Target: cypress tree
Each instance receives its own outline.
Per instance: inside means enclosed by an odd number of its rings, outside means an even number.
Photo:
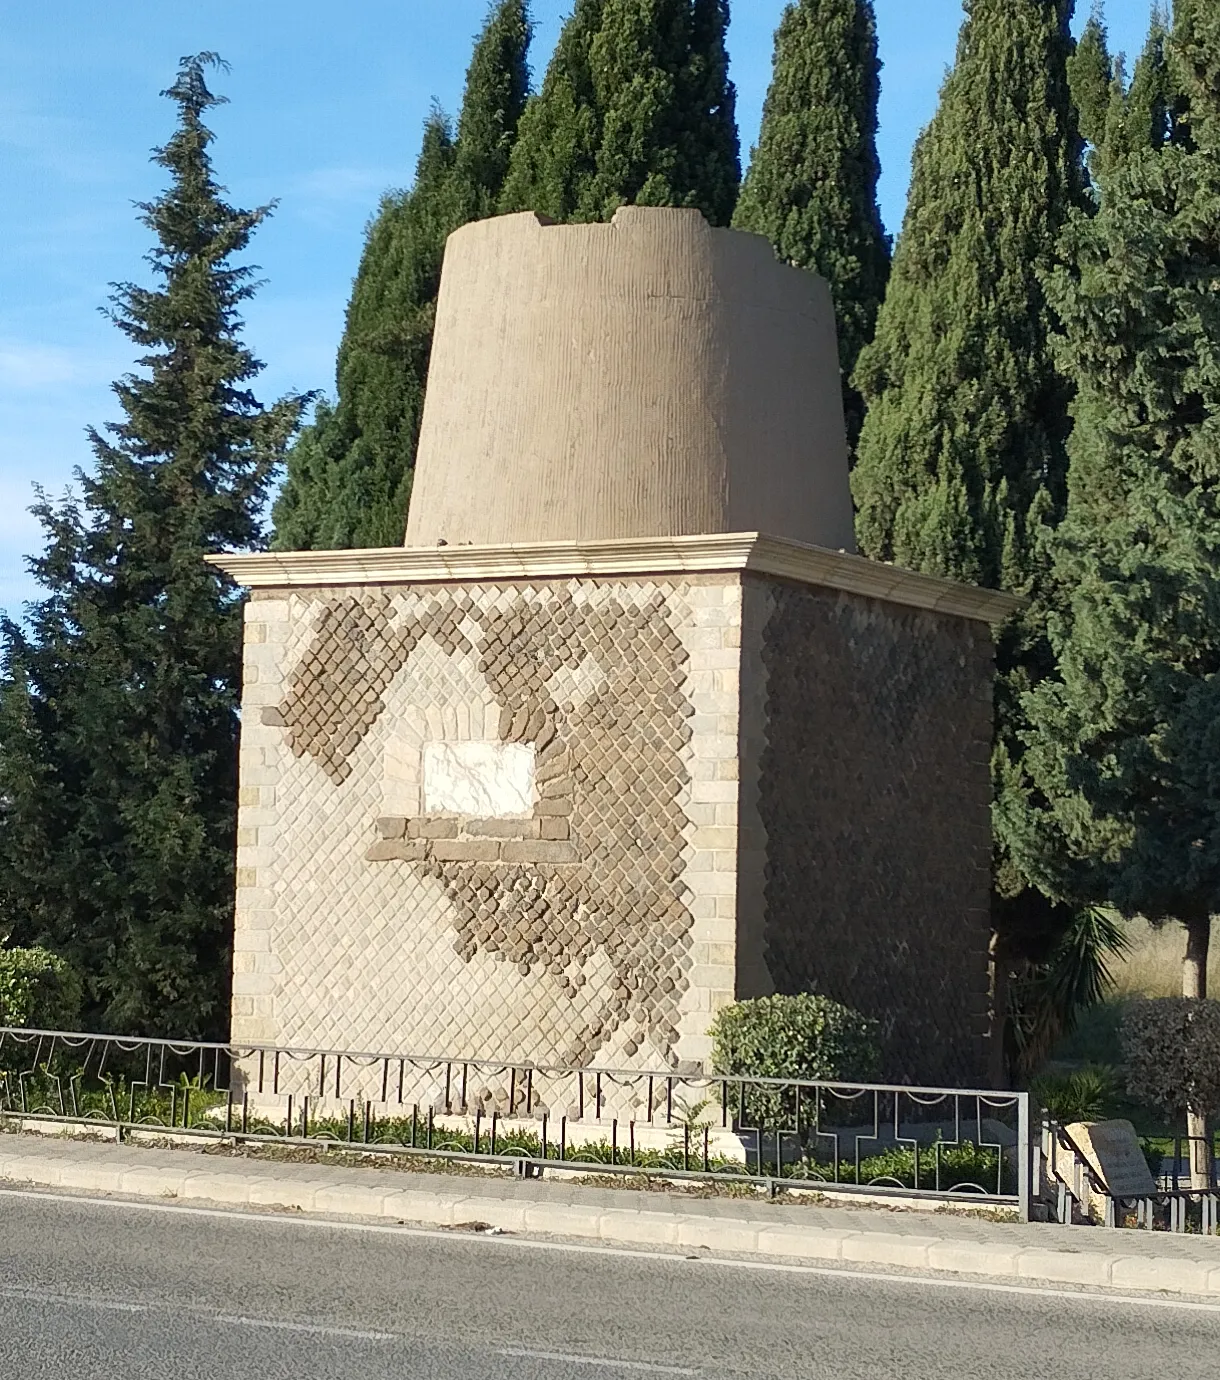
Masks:
[[[915,145],[909,202],[875,339],[862,353],[856,381],[869,404],[853,478],[859,544],[868,555],[908,567],[998,588],[1026,590],[1038,528],[1062,508],[1069,388],[1050,358],[1051,319],[1040,278],[1054,263],[1056,237],[1082,194],[1079,138],[1065,71],[1071,47],[1067,0],[970,0],[954,67],[945,83],[938,111]]]
[[[738,194],[740,167],[733,84],[729,81],[726,42],[728,0],[578,0],[561,34],[541,90],[527,105],[501,204],[503,210],[535,210],[560,221],[606,221],[621,204],[696,207],[715,225],[729,225]]]
[[[116,284],[110,316],[142,353],[139,370],[114,384],[124,420],[89,434],[95,458],[93,473],[77,472],[81,498],[35,506],[48,541],[30,567],[47,594],[28,608],[28,628],[4,621],[0,705],[0,922],[18,944],[42,944],[62,954],[85,977],[88,1019],[110,1029],[200,1037],[226,1033],[233,874],[242,603],[233,585],[204,559],[208,550],[257,547],[268,485],[305,401],[293,396],[265,409],[248,389],[262,366],[241,343],[239,308],[257,289],[251,268],[232,264],[271,208],[243,212],[227,204],[213,176],[204,114],[222,100],[208,90],[204,72],[219,59],[207,52],[184,60],[167,95],[179,109],[177,132],[153,158],[170,176],[163,196],[139,208],[157,243],[149,257],[157,285]]]
[[[1186,929],[1183,995],[1205,997],[1211,917],[1220,911],[1220,536],[1220,11],[1207,0],[1178,0],[1168,62],[1177,91],[1172,139],[1134,152],[1105,170],[1098,214],[1074,219],[1067,236],[1070,263],[1053,278],[1052,295],[1064,323],[1062,350],[1077,383],[1067,515],[1055,539],[1055,560],[1065,604],[1049,625],[1059,672],[1027,696],[1030,788],[1017,841],[1025,868],[1045,891],[1069,898],[1104,899],[1158,923],[1177,921]]]
[[[1077,109],[1080,135],[1095,148],[1105,143],[1107,121],[1109,117],[1115,76],[1115,65],[1109,51],[1108,38],[1101,6],[1096,4],[1074,50],[1067,60],[1066,67],[1072,97]]]
[[[969,0],[953,69],[944,83],[938,111],[915,145],[909,203],[874,341],[862,351],[855,378],[868,406],[852,478],[858,543],[865,554],[909,568],[1030,596],[1033,608],[1004,630],[999,643],[993,776],[997,798],[993,887],[993,1029],[991,1077],[1003,1078],[1015,1035],[1024,1034],[1027,1052],[1073,1012],[1053,1009],[1045,994],[1095,989],[1097,973],[1054,973],[1056,963],[1076,964],[1090,949],[1072,937],[1099,933],[1096,926],[1033,887],[1010,853],[1004,804],[1020,781],[1019,695],[1051,668],[1042,623],[1046,571],[1045,537],[1060,518],[1064,502],[1070,386],[1051,356],[1052,315],[1042,281],[1056,261],[1056,243],[1072,209],[1086,204],[1082,148],[1068,78],[1070,0]],[[1012,1002],[1008,981],[1021,979]],[[1021,1019],[1007,1025],[1013,1004]]]
[[[280,549],[339,548],[401,544],[410,489],[412,460],[422,412],[435,305],[445,238],[457,222],[453,182],[454,142],[446,119],[434,111],[426,126],[412,190],[386,195],[370,227],[349,304],[337,364],[338,405],[322,404],[289,455],[285,483],[274,509],[275,546]]]
[[[1169,136],[1174,94],[1165,51],[1169,20],[1158,5],[1152,13],[1149,33],[1129,83],[1122,54],[1112,58],[1100,7],[1094,11],[1068,64],[1069,80],[1079,116],[1081,133],[1090,145],[1089,166],[1095,180],[1103,180],[1108,167],[1135,151],[1158,146]]]
[[[1173,112],[1176,103],[1175,84],[1167,59],[1168,16],[1159,6],[1153,11],[1149,35],[1142,53],[1136,64],[1129,87],[1123,87],[1119,72],[1105,135],[1105,154],[1112,162],[1138,150],[1160,147],[1170,135]]]
[[[424,397],[444,245],[449,234],[465,222],[492,214],[499,200],[528,87],[527,56],[531,30],[526,0],[499,0],[477,41],[468,71],[456,139],[445,116],[435,110],[427,122],[412,189],[387,195],[371,224],[349,306],[336,371],[338,403],[321,408],[290,454],[285,485],[275,507],[275,546],[281,549],[396,545],[402,542]]]
[[[850,383],[860,351],[872,337],[889,270],[889,245],[875,196],[880,170],[876,147],[877,107],[880,89],[875,18],[871,0],[799,0],[786,8],[775,37],[773,79],[765,101],[759,143],[753,152],[732,225],[769,237],[781,259],[827,278],[834,298],[849,443],[854,451],[863,419],[862,399]]]

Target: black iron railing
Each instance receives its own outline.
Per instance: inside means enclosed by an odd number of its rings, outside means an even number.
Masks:
[[[1032,1153],[1028,1094],[988,1090],[725,1077],[701,1071],[565,1068],[510,1061],[171,1041],[67,1032],[0,1028],[0,1121],[38,1118],[203,1137],[265,1143],[358,1148],[363,1151],[511,1165],[524,1177],[556,1170],[754,1183],[771,1189],[917,1197],[1013,1208],[1026,1220],[1030,1214]]]

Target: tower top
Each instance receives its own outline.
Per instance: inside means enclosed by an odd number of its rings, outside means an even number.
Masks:
[[[847,454],[832,301],[825,281],[779,262],[763,237],[711,227],[697,210],[623,207],[609,224],[554,225],[530,212],[475,222],[456,230],[447,243],[406,540],[408,547],[674,536],[753,531],[835,549],[854,550]]]

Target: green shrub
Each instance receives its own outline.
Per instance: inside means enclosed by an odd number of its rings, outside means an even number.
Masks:
[[[1030,1093],[1036,1108],[1047,1112],[1053,1120],[1061,1124],[1102,1120],[1112,1113],[1119,1088],[1115,1070],[1105,1066],[1092,1066],[1065,1075],[1045,1074],[1031,1080]]]
[[[42,948],[0,949],[0,1027],[21,1027],[47,1029],[74,1030],[78,1025],[82,1002],[82,988],[78,976],[64,959]]]
[[[722,1008],[711,1025],[713,1071],[725,1075],[779,1079],[866,1082],[877,1078],[880,1064],[876,1022],[826,997],[806,993],[792,996],[778,995],[739,1002]],[[781,1089],[747,1089],[737,1117],[754,1126],[775,1128],[792,1125],[798,1114],[797,1094]]]
[[[1175,1117],[1189,1110],[1209,1116],[1220,1111],[1220,1001],[1183,998],[1133,1000],[1125,1009],[1121,1033],[1130,1096]]]
[[[915,1149],[905,1147],[893,1147],[860,1161],[858,1178],[854,1162],[839,1160],[837,1182],[862,1185],[891,1183],[897,1186],[944,1191],[968,1184],[990,1193],[1010,1192],[1016,1186],[1009,1181],[1013,1176],[995,1149],[964,1142],[919,1147],[917,1172]],[[809,1177],[817,1177],[822,1166],[815,1161],[808,1164]]]
[[[713,1068],[718,1074],[831,1081],[872,1081],[878,1076],[880,1061],[876,1022],[826,997],[806,993],[792,996],[778,995],[742,1001],[721,1009],[709,1030],[713,1040]]]

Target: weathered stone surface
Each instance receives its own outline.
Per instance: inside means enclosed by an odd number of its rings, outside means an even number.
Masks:
[[[770,600],[759,654],[742,664],[743,697],[758,683],[765,701],[765,736],[757,764],[758,812],[766,834],[763,941],[765,963],[777,991],[815,990],[876,1016],[881,1024],[887,1070],[928,1082],[975,1081],[983,1076],[990,857],[991,640],[984,625],[833,592],[769,582]]]
[[[681,631],[694,622],[682,589],[647,581],[588,581],[295,595],[308,635],[284,653],[280,779],[295,783],[278,817],[299,850],[262,878],[289,926],[276,960],[293,973],[285,998],[303,972],[285,948],[310,944],[320,956],[336,918],[347,933],[373,921],[388,944],[392,933],[445,935],[468,978],[431,979],[438,959],[404,969],[402,982],[438,981],[436,988],[415,991],[408,1010],[426,1017],[421,1034],[401,1036],[416,1049],[432,1043],[439,1011],[469,1010],[472,1028],[449,1037],[455,1046],[583,1062],[612,1047],[614,1059],[638,1056],[653,1064],[672,1058],[682,1030],[694,1057],[705,1053],[706,1008],[690,994],[692,898],[702,882],[683,883],[684,794],[693,760],[687,679],[707,693],[713,672],[690,668]],[[375,868],[376,882],[345,878],[340,816],[364,833],[376,821],[354,815],[360,799],[385,797],[386,773],[419,795],[423,813],[406,819],[406,835],[374,846],[368,861],[401,861],[398,843],[415,844],[416,868]],[[546,798],[528,802],[484,789],[504,761],[544,766]],[[303,991],[288,998],[302,1018],[285,1020],[284,1037],[371,1047],[372,1035],[324,1035]],[[287,769],[293,759],[312,759],[336,783],[319,792],[318,776]],[[338,793],[342,817],[327,805],[323,832],[311,828],[328,789]],[[337,954],[365,952],[336,936],[320,968],[334,967]],[[527,807],[516,819],[484,813],[510,805]],[[732,989],[731,967],[715,984],[721,1001]],[[720,589],[700,585],[701,598],[722,602]],[[454,993],[469,984],[469,1001],[454,1006]],[[386,956],[384,972],[400,971],[400,959]]]
[[[369,847],[365,854],[366,860],[372,862],[396,861],[401,862],[422,862],[427,855],[428,845],[423,841],[416,841],[401,839],[381,840]]]
[[[417,818],[408,821],[408,836],[412,838],[437,839],[456,839],[459,832],[459,820],[447,818]]]
[[[578,577],[527,582],[293,590],[268,628],[252,706],[275,701],[282,725],[244,714],[236,954],[260,990],[234,999],[234,1038],[336,1048],[454,1050],[551,1062],[701,1063],[712,1013],[733,997],[813,985],[879,1016],[887,1032],[888,1071],[922,1081],[975,1076],[985,962],[989,640],[965,620],[764,576],[702,575],[680,579]],[[531,753],[545,794],[517,818],[425,811],[426,754],[470,743],[494,754]]]
[[[502,845],[499,841],[491,839],[473,839],[469,840],[437,840],[430,845],[430,856],[434,861],[442,863],[457,862],[493,862],[499,860]]]
[[[828,285],[814,275],[779,262],[762,238],[710,227],[697,210],[623,206],[610,224],[544,225],[531,213],[477,221],[459,230],[448,240],[406,538],[408,547],[434,547],[439,540],[485,544],[759,530],[834,549],[855,547],[833,309]]]
[[[580,860],[580,856],[576,848],[567,842],[530,841],[508,842],[503,843],[502,855],[505,862],[518,863],[574,863]]]
[[[532,818],[526,819],[482,818],[462,820],[462,833],[477,837],[492,837],[504,839],[536,839],[542,836],[540,819]]]
[[[1090,1123],[1072,1123],[1065,1128],[1090,1166],[1113,1196],[1120,1198],[1140,1198],[1152,1196],[1156,1191],[1156,1183],[1141,1149],[1133,1123],[1120,1119]]]

